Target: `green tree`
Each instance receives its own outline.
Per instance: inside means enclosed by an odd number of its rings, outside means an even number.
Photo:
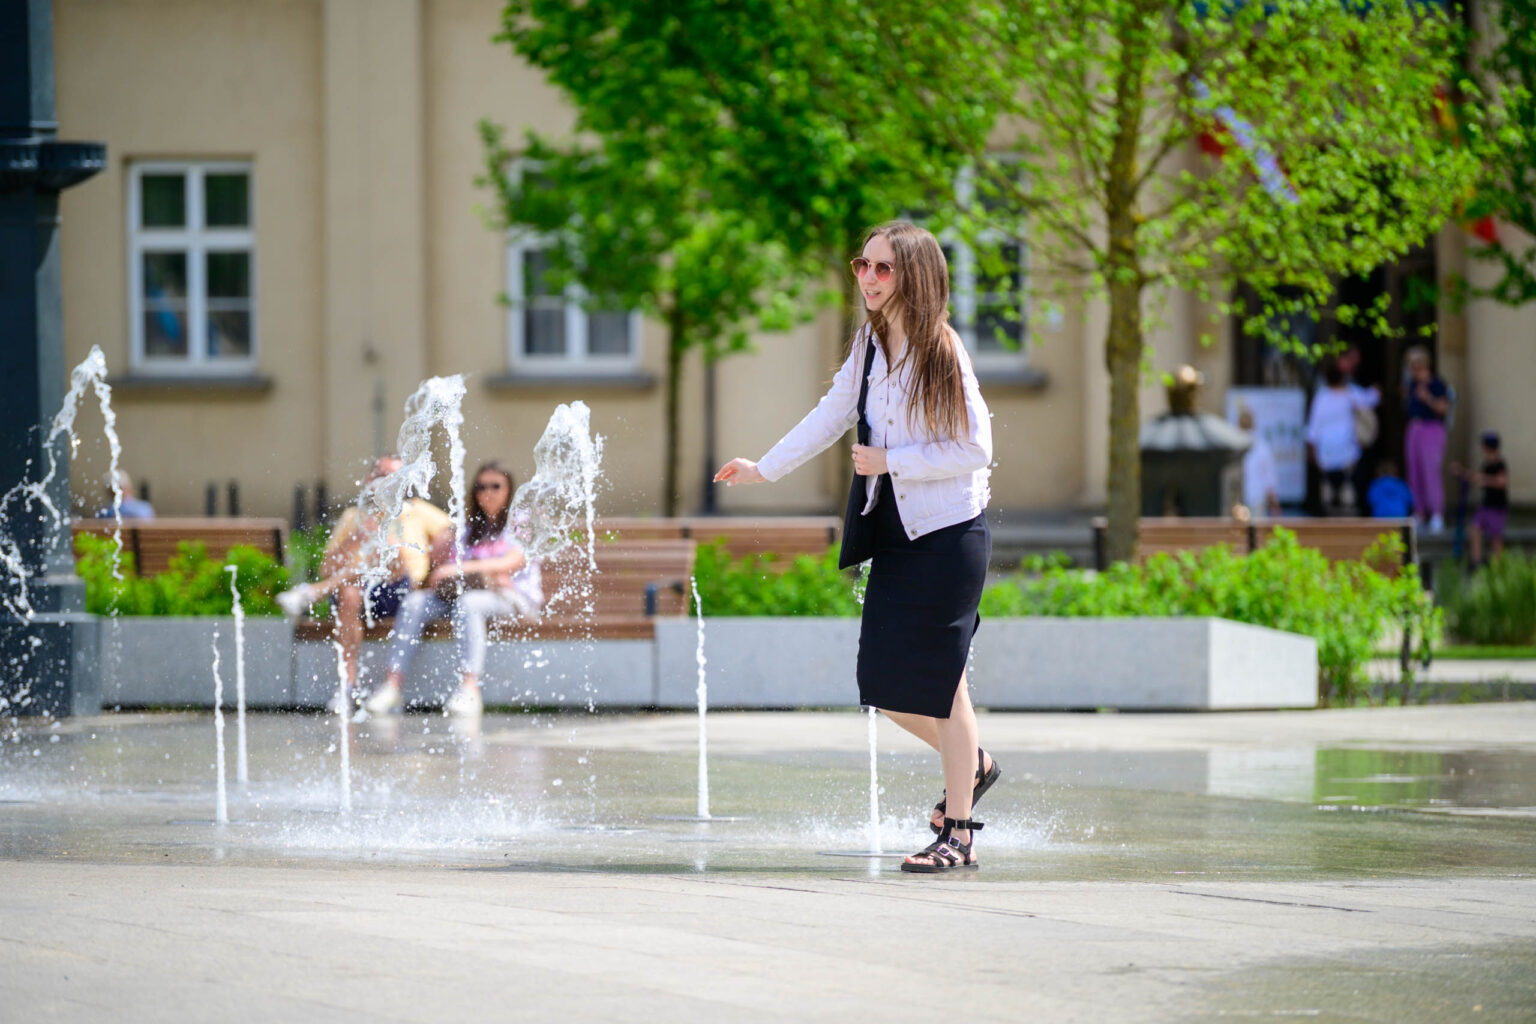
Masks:
[[[671,362],[691,343],[737,348],[740,331],[765,309],[777,320],[802,299],[826,294],[796,291],[793,281],[824,281],[828,265],[840,268],[868,227],[947,197],[960,161],[984,145],[1000,106],[987,95],[1012,89],[993,51],[995,9],[986,5],[897,4],[878,6],[851,0],[587,0],[509,0],[498,39],[545,74],[576,111],[570,146],[530,135],[524,154],[545,165],[543,193],[519,186],[506,171],[511,154],[490,125],[485,127],[490,180],[498,187],[502,223],[549,231],[559,228],[570,242],[559,263],[593,295],[642,309],[675,327]],[[854,282],[844,273],[843,312],[848,331],[860,305]]]
[[[1261,295],[1260,309],[1219,306],[1256,326],[1327,306],[1340,277],[1366,272],[1419,244],[1442,224],[1473,180],[1477,157],[1437,124],[1437,93],[1448,86],[1459,89],[1457,29],[1435,7],[1407,0],[1363,4],[1284,0],[1255,3],[1172,3],[1155,0],[1009,0],[997,31],[1015,89],[1004,113],[1024,127],[1008,159],[978,153],[978,204],[967,216],[1028,235],[1039,289],[1108,299],[1105,357],[1111,381],[1109,460],[1109,555],[1120,560],[1134,555],[1140,500],[1138,391],[1145,358],[1147,320],[1156,297],[1184,289],[1204,299],[1225,299],[1244,281]],[[1201,141],[1226,148],[1221,159],[1200,156]],[[1340,318],[1370,313],[1341,307]]]
[[[1483,174],[1467,213],[1473,221],[1489,216],[1519,229],[1519,242],[1509,230],[1472,251],[1475,257],[1498,265],[1503,273],[1485,294],[1507,304],[1519,305],[1536,297],[1536,222],[1536,3],[1531,0],[1499,0],[1482,6],[1488,17],[1484,54],[1476,63],[1477,77],[1485,100],[1487,145]]]
[[[677,515],[679,494],[678,441],[682,362],[688,349],[702,345],[707,362],[748,347],[749,328],[785,329],[807,308],[802,296],[806,275],[778,245],[755,241],[752,223],[712,205],[689,164],[629,157],[634,140],[626,132],[601,133],[599,146],[559,146],[530,133],[520,159],[506,146],[503,129],[486,120],[480,126],[487,168],[481,183],[494,189],[497,201],[490,220],[502,230],[532,233],[545,241],[544,289],[558,293],[577,286],[596,309],[637,310],[667,325],[663,514]]]

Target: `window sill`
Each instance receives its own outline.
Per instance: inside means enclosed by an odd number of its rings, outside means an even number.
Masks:
[[[1036,392],[1046,390],[1050,384],[1050,375],[1041,370],[1027,367],[1013,369],[980,369],[976,370],[978,382],[984,387],[994,391],[998,389],[1027,392]]]
[[[112,377],[107,381],[115,395],[151,397],[177,395],[193,395],[212,392],[224,395],[238,395],[259,396],[271,391],[274,382],[270,376],[256,373],[222,374],[174,374],[143,372]]]
[[[643,391],[653,389],[658,382],[655,375],[640,370],[620,373],[578,373],[566,374],[506,372],[485,377],[485,387],[492,392],[516,392],[540,390],[569,389],[613,391]]]

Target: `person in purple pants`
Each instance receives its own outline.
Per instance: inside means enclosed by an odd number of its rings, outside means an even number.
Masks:
[[[1415,516],[1433,532],[1443,531],[1444,494],[1443,490],[1442,465],[1446,444],[1446,418],[1450,408],[1449,388],[1444,380],[1432,371],[1428,349],[1416,346],[1406,353],[1409,374],[1405,387],[1407,427],[1405,441],[1405,457],[1408,485],[1413,495]]]

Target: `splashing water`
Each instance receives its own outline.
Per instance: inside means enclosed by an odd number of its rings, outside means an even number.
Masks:
[[[223,686],[220,670],[220,658],[218,646],[219,632],[214,629],[212,645],[212,670],[214,685],[214,698],[213,707],[216,741],[216,793],[215,824],[225,825],[229,822],[226,779],[223,701]]]
[[[404,403],[405,416],[398,433],[396,449],[402,461],[402,469],[365,487],[358,498],[359,517],[378,521],[384,528],[373,532],[363,546],[365,593],[391,579],[399,520],[406,502],[412,495],[427,499],[438,468],[433,458],[431,442],[433,426],[440,426],[449,439],[450,485],[449,515],[455,525],[455,559],[461,557],[457,539],[462,533],[466,512],[464,466],[466,454],[461,434],[463,423],[462,404],[466,391],[462,374],[426,379]],[[372,608],[366,608],[367,617],[372,620]]]
[[[705,623],[696,578],[690,578],[697,620],[697,637],[696,660],[698,668],[697,698],[698,706],[698,795],[697,814],[700,819],[710,819],[706,721],[708,701],[707,690],[705,644]]]
[[[246,724],[246,693],[244,651],[244,611],[237,585],[238,567],[231,565],[225,567],[231,578],[230,583],[233,607],[236,665],[237,737],[237,759],[236,774],[237,784],[246,785],[249,781]]]
[[[24,555],[7,527],[13,516],[37,506],[46,517],[52,538],[67,527],[66,516],[68,509],[57,507],[47,492],[60,471],[57,443],[61,437],[68,437],[72,455],[80,443],[74,424],[87,388],[94,390],[104,419],[104,432],[109,444],[111,481],[113,494],[114,536],[113,576],[121,580],[122,524],[121,513],[122,493],[118,479],[121,446],[115,427],[115,413],[111,406],[105,359],[99,346],[93,346],[86,358],[72,370],[69,389],[53,420],[44,445],[48,461],[47,471],[40,481],[17,481],[0,499],[0,566],[16,581],[15,594],[0,594],[0,608],[29,620],[35,615],[26,586],[33,574],[26,565]]]
[[[871,705],[868,709],[868,735],[870,774],[869,791],[869,821],[867,827],[871,852],[875,854],[883,854],[880,831],[879,790],[877,760],[877,709]]]
[[[545,559],[554,556],[571,544],[573,535],[585,529],[589,567],[596,572],[595,547],[595,497],[604,439],[591,433],[589,408],[582,401],[557,406],[534,450],[535,474],[516,490],[509,519],[518,524],[519,535],[529,559]]]

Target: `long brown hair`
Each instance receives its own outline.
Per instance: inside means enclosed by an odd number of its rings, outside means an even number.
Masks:
[[[880,339],[889,363],[890,350],[888,310],[899,312],[908,340],[900,360],[889,371],[894,374],[910,362],[912,366],[913,401],[908,410],[909,418],[920,412],[929,434],[936,439],[959,439],[966,435],[969,425],[965,405],[961,361],[948,327],[949,277],[946,258],[936,238],[930,232],[907,221],[894,221],[871,229],[863,244],[877,236],[884,237],[894,250],[892,295],[880,309],[871,311],[865,324]]]
[[[515,490],[513,475],[497,461],[491,460],[480,465],[472,478],[473,486],[478,483],[480,477],[488,472],[497,474],[504,478],[507,490],[507,501],[499,514],[493,517],[486,514],[481,503],[479,490],[473,490],[466,520],[467,545],[471,546],[499,536],[505,530]]]

